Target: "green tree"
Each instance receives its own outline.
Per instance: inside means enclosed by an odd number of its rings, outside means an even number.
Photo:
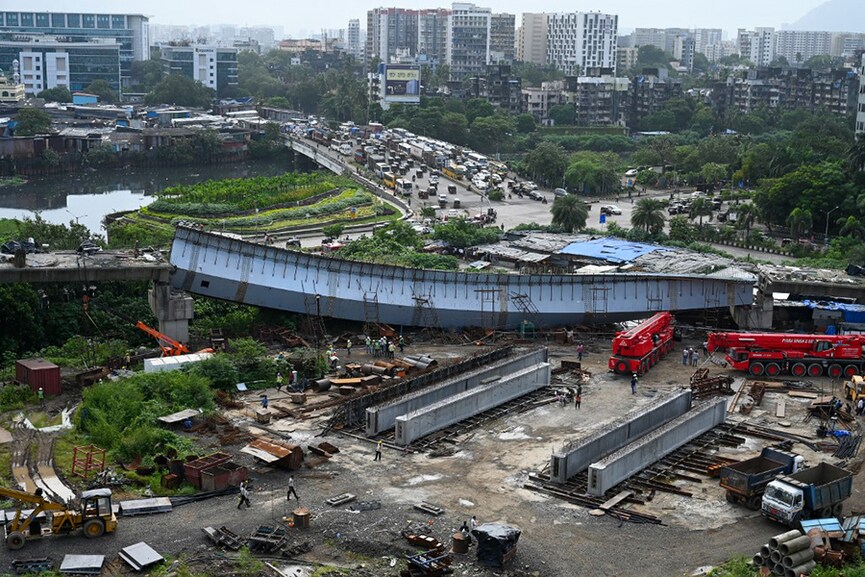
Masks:
[[[548,116],[556,126],[571,126],[575,124],[576,118],[576,110],[573,104],[560,104],[551,107],[549,111]]]
[[[604,153],[580,152],[572,156],[571,161],[565,172],[565,180],[569,189],[587,194],[605,194],[615,189],[620,183],[617,167],[618,161],[617,157],[611,153]]]
[[[500,115],[479,117],[471,123],[470,133],[471,139],[470,144],[479,151],[486,152],[499,151],[501,148],[501,143],[507,143],[509,134],[513,132],[513,121],[510,116]]]
[[[148,105],[167,104],[192,107],[207,108],[211,106],[215,93],[212,89],[206,87],[199,82],[185,76],[177,74],[170,74],[157,84],[151,92],[145,97],[145,101]]]
[[[847,160],[851,170],[862,172],[865,168],[865,137],[860,136],[849,149],[847,155]]]
[[[164,78],[165,74],[163,64],[159,57],[141,61],[133,61],[131,67],[131,74],[132,82],[138,92],[149,92]]]
[[[465,114],[470,124],[474,123],[477,118],[490,117],[496,113],[495,108],[488,100],[481,98],[475,98],[467,101],[465,107]]]
[[[744,239],[747,244],[750,234],[750,230],[758,216],[758,209],[754,204],[750,203],[738,205],[736,212],[736,226],[744,230]]]
[[[798,239],[807,234],[813,225],[813,217],[811,211],[797,207],[792,210],[786,220],[786,223],[792,235]]]
[[[633,210],[630,221],[632,226],[643,229],[648,233],[652,234],[656,234],[662,231],[665,222],[664,211],[664,203],[658,199],[644,198],[638,201]]]
[[[644,68],[669,68],[669,64],[672,59],[672,57],[662,49],[652,45],[643,45],[638,48],[638,58],[634,69],[639,73]]]
[[[523,161],[526,171],[534,180],[539,180],[548,185],[551,185],[560,183],[567,167],[567,158],[564,149],[560,146],[551,142],[544,141],[539,144],[525,156]]]
[[[51,102],[69,103],[72,102],[72,95],[68,88],[68,87],[60,85],[54,88],[44,90],[38,93],[36,97]]]
[[[479,227],[463,218],[450,218],[447,223],[441,224],[435,226],[433,236],[435,239],[445,241],[451,246],[457,248],[464,248],[497,242],[501,235],[501,231],[496,228],[489,228]]]
[[[670,240],[689,244],[698,240],[699,236],[697,229],[684,215],[678,215],[672,217],[669,222],[669,236]]]
[[[445,112],[441,118],[440,131],[441,136],[449,142],[459,145],[465,145],[468,141],[468,121],[465,114],[454,112]]]
[[[699,226],[702,231],[703,225],[703,218],[712,215],[713,208],[711,203],[706,197],[699,197],[692,202],[688,217],[692,219],[699,219]]]
[[[291,103],[288,99],[283,96],[274,96],[266,99],[263,103],[265,106],[283,109],[291,109]]]
[[[333,238],[339,238],[342,234],[344,230],[344,225],[339,223],[334,223],[336,224],[329,225],[322,228],[322,232],[326,237]]]
[[[528,113],[523,113],[516,116],[515,121],[515,126],[518,133],[527,134],[535,131],[537,128],[534,116]]]
[[[18,111],[14,118],[15,122],[14,134],[18,136],[30,136],[48,133],[51,129],[52,120],[50,115],[42,110],[34,108],[23,108]]]
[[[839,219],[840,230],[839,234],[843,236],[848,236],[862,240],[865,235],[865,225],[860,218],[850,215],[845,218]]]
[[[552,225],[568,233],[571,233],[585,228],[588,215],[588,209],[584,202],[574,195],[568,195],[563,197],[557,197],[554,201],[551,208],[552,218]]]
[[[95,95],[99,97],[100,102],[105,103],[112,103],[116,101],[116,94],[107,81],[100,79],[92,81],[84,90],[84,92]]]
[[[727,178],[728,174],[728,169],[727,165],[714,162],[706,162],[700,170],[700,175],[703,181],[708,184],[713,185]]]

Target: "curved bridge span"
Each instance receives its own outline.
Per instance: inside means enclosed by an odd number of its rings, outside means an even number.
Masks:
[[[551,275],[489,274],[424,270],[356,262],[302,253],[257,244],[180,226],[176,232],[170,257],[175,269],[171,277],[172,286],[194,294],[282,310],[359,321],[377,321],[395,324],[449,328],[468,326],[514,328],[527,319],[541,326],[636,319],[656,310],[689,310],[749,305],[752,301],[753,280],[673,275],[641,274]]]

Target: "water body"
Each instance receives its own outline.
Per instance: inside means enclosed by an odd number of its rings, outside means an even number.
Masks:
[[[92,233],[104,235],[103,220],[106,215],[117,212],[138,209],[154,201],[156,194],[168,187],[181,184],[191,184],[216,179],[279,175],[293,169],[285,160],[269,160],[205,166],[135,169],[111,169],[30,179],[25,185],[0,189],[0,218],[20,219],[34,217],[37,211],[45,221],[56,224],[66,224],[76,221],[86,226]]]

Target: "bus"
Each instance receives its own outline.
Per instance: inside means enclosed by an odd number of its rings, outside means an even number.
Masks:
[[[476,164],[482,168],[486,167],[488,163],[487,157],[477,153],[469,153],[467,156],[468,159]]]
[[[442,172],[445,176],[454,180],[462,180],[465,173],[465,168],[459,165],[450,165],[443,168]]]
[[[413,186],[412,182],[410,180],[402,179],[396,179],[396,185],[395,190],[400,193],[404,196],[409,196],[412,194]]]
[[[393,172],[385,172],[383,175],[383,181],[385,186],[392,189],[396,188],[396,178]]]

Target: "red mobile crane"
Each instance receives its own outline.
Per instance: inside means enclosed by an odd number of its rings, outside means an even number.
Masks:
[[[189,349],[182,343],[177,341],[140,321],[136,321],[135,327],[155,338],[159,344],[163,357],[170,356],[177,356],[189,353]]]
[[[673,340],[674,332],[672,315],[668,312],[662,312],[656,314],[630,330],[617,332],[612,342],[612,355],[609,360],[608,365],[610,370],[618,374],[644,374],[662,358],[673,349]]]
[[[750,333],[710,333],[708,337],[707,348],[710,353],[719,350],[726,351],[725,360],[735,369],[749,372],[752,376],[776,376],[785,372],[797,377],[806,376],[815,377],[825,374],[833,378],[848,377],[861,373],[864,365],[863,350],[865,339],[862,335],[829,335]]]

